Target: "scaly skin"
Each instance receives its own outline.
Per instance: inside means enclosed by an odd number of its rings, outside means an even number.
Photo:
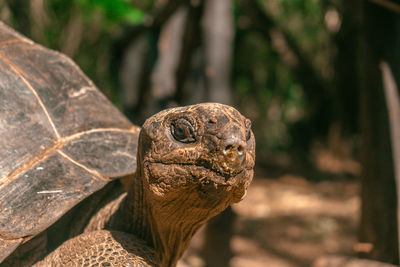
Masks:
[[[250,128],[250,121],[233,108],[220,104],[208,103],[162,111],[146,121],[140,134],[139,140],[137,170],[130,184],[129,192],[103,208],[91,219],[85,233],[66,242],[36,266],[81,265],[88,261],[99,266],[154,266],[174,266],[187,247],[194,233],[210,218],[222,211],[229,205],[242,199],[252,179],[255,156],[255,140]],[[104,228],[111,231],[100,230]],[[117,257],[113,257],[113,252]]]
[[[158,266],[158,262],[157,257],[154,251],[145,244],[142,240],[138,240],[135,236],[127,233],[115,231],[100,230],[80,235],[64,243],[55,253],[51,253],[45,260],[34,265],[38,267],[57,266],[144,266]]]

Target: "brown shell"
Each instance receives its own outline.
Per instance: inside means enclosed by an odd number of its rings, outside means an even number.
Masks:
[[[65,213],[84,198],[103,187],[110,179],[133,173],[136,168],[136,156],[139,128],[131,124],[102,94],[71,60],[58,52],[52,51],[32,42],[0,22],[0,262],[22,243],[46,229]]]

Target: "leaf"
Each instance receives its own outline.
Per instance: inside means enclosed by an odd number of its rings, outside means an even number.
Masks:
[[[136,24],[141,23],[145,17],[145,13],[141,10],[137,8],[133,7],[125,0],[77,0],[77,2],[87,13],[91,13],[99,11],[103,14],[107,22],[113,24],[127,23]]]

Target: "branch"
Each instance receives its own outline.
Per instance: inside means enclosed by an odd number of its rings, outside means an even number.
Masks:
[[[181,48],[181,52],[178,65],[175,72],[176,88],[174,98],[179,105],[187,104],[188,98],[190,91],[185,87],[185,83],[189,74],[191,70],[191,66],[195,50],[200,46],[202,37],[201,26],[201,19],[203,14],[204,6],[204,2],[202,1],[197,5],[190,5],[189,7],[183,35]]]
[[[143,34],[151,30],[159,29],[178,9],[182,5],[188,2],[188,0],[169,0],[162,8],[157,10],[153,15],[149,15],[142,24],[126,27],[123,37],[114,43],[112,51],[113,53],[110,63],[111,76],[117,89],[120,87],[119,75],[124,55],[132,43],[138,39]],[[140,82],[141,86],[140,85],[141,90],[138,97],[139,101],[138,104],[143,105],[143,101],[145,97],[145,92],[147,92],[148,82],[143,80],[151,73],[151,67],[145,58],[143,74]],[[135,111],[141,107],[137,106]]]
[[[116,42],[114,46],[115,56],[117,59],[121,58],[129,45],[140,36],[140,35],[149,30],[161,27],[175,12],[182,4],[189,2],[188,0],[170,0],[162,8],[158,10],[152,15],[147,16],[145,20],[142,24],[131,26],[126,27],[125,31],[125,35],[121,39]]]
[[[370,2],[380,6],[386,9],[396,13],[400,14],[400,5],[393,2],[389,0],[369,0]]]
[[[251,20],[251,27],[263,35],[265,39],[269,41],[272,45],[284,64],[291,69],[297,80],[303,87],[305,92],[313,104],[321,103],[321,99],[326,99],[327,97],[328,90],[326,90],[327,85],[314,68],[312,64],[299,46],[296,41],[288,32],[283,29],[269,16],[264,12],[258,1],[252,0],[241,0],[240,3],[245,6],[250,20]]]
[[[389,65],[383,61],[380,66],[382,73],[382,77],[385,96],[389,115],[390,129],[391,136],[395,178],[397,190],[397,213],[398,237],[399,243],[400,241],[400,100],[397,86]],[[400,244],[399,245],[399,256],[400,254]]]

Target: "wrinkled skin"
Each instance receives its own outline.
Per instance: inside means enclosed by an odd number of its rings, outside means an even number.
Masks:
[[[80,264],[93,255],[99,255],[100,248],[112,243],[115,246],[126,248],[124,253],[119,247],[118,253],[132,254],[132,260],[127,263],[125,259],[117,264],[126,265],[131,262],[133,267],[139,262],[147,266],[174,266],[187,247],[192,236],[208,219],[222,211],[229,205],[242,199],[253,177],[253,170],[255,159],[255,141],[251,128],[251,122],[233,108],[225,105],[211,103],[169,109],[161,112],[148,119],[143,126],[139,138],[137,170],[132,181],[128,182],[129,192],[101,209],[91,220],[84,234],[68,241],[44,259],[38,266],[46,266],[50,264]],[[132,235],[145,242],[132,243],[128,247],[121,244]],[[98,239],[101,230],[109,236],[98,244],[94,240]],[[113,263],[105,257],[96,263]]]
[[[143,168],[145,180],[154,198],[164,201],[181,190],[188,190],[196,195],[197,201],[204,200],[206,206],[215,201],[229,198],[231,203],[238,202],[242,198],[253,175],[255,141],[250,128],[251,124],[249,120],[245,118],[236,110],[228,106],[213,104],[205,104],[201,105],[177,108],[161,112],[145,122],[140,137],[140,163]],[[193,140],[185,143],[177,140],[173,134],[175,127],[191,128]],[[174,127],[176,121],[181,124]],[[189,122],[188,127],[184,122]],[[221,193],[226,195],[222,198]]]

